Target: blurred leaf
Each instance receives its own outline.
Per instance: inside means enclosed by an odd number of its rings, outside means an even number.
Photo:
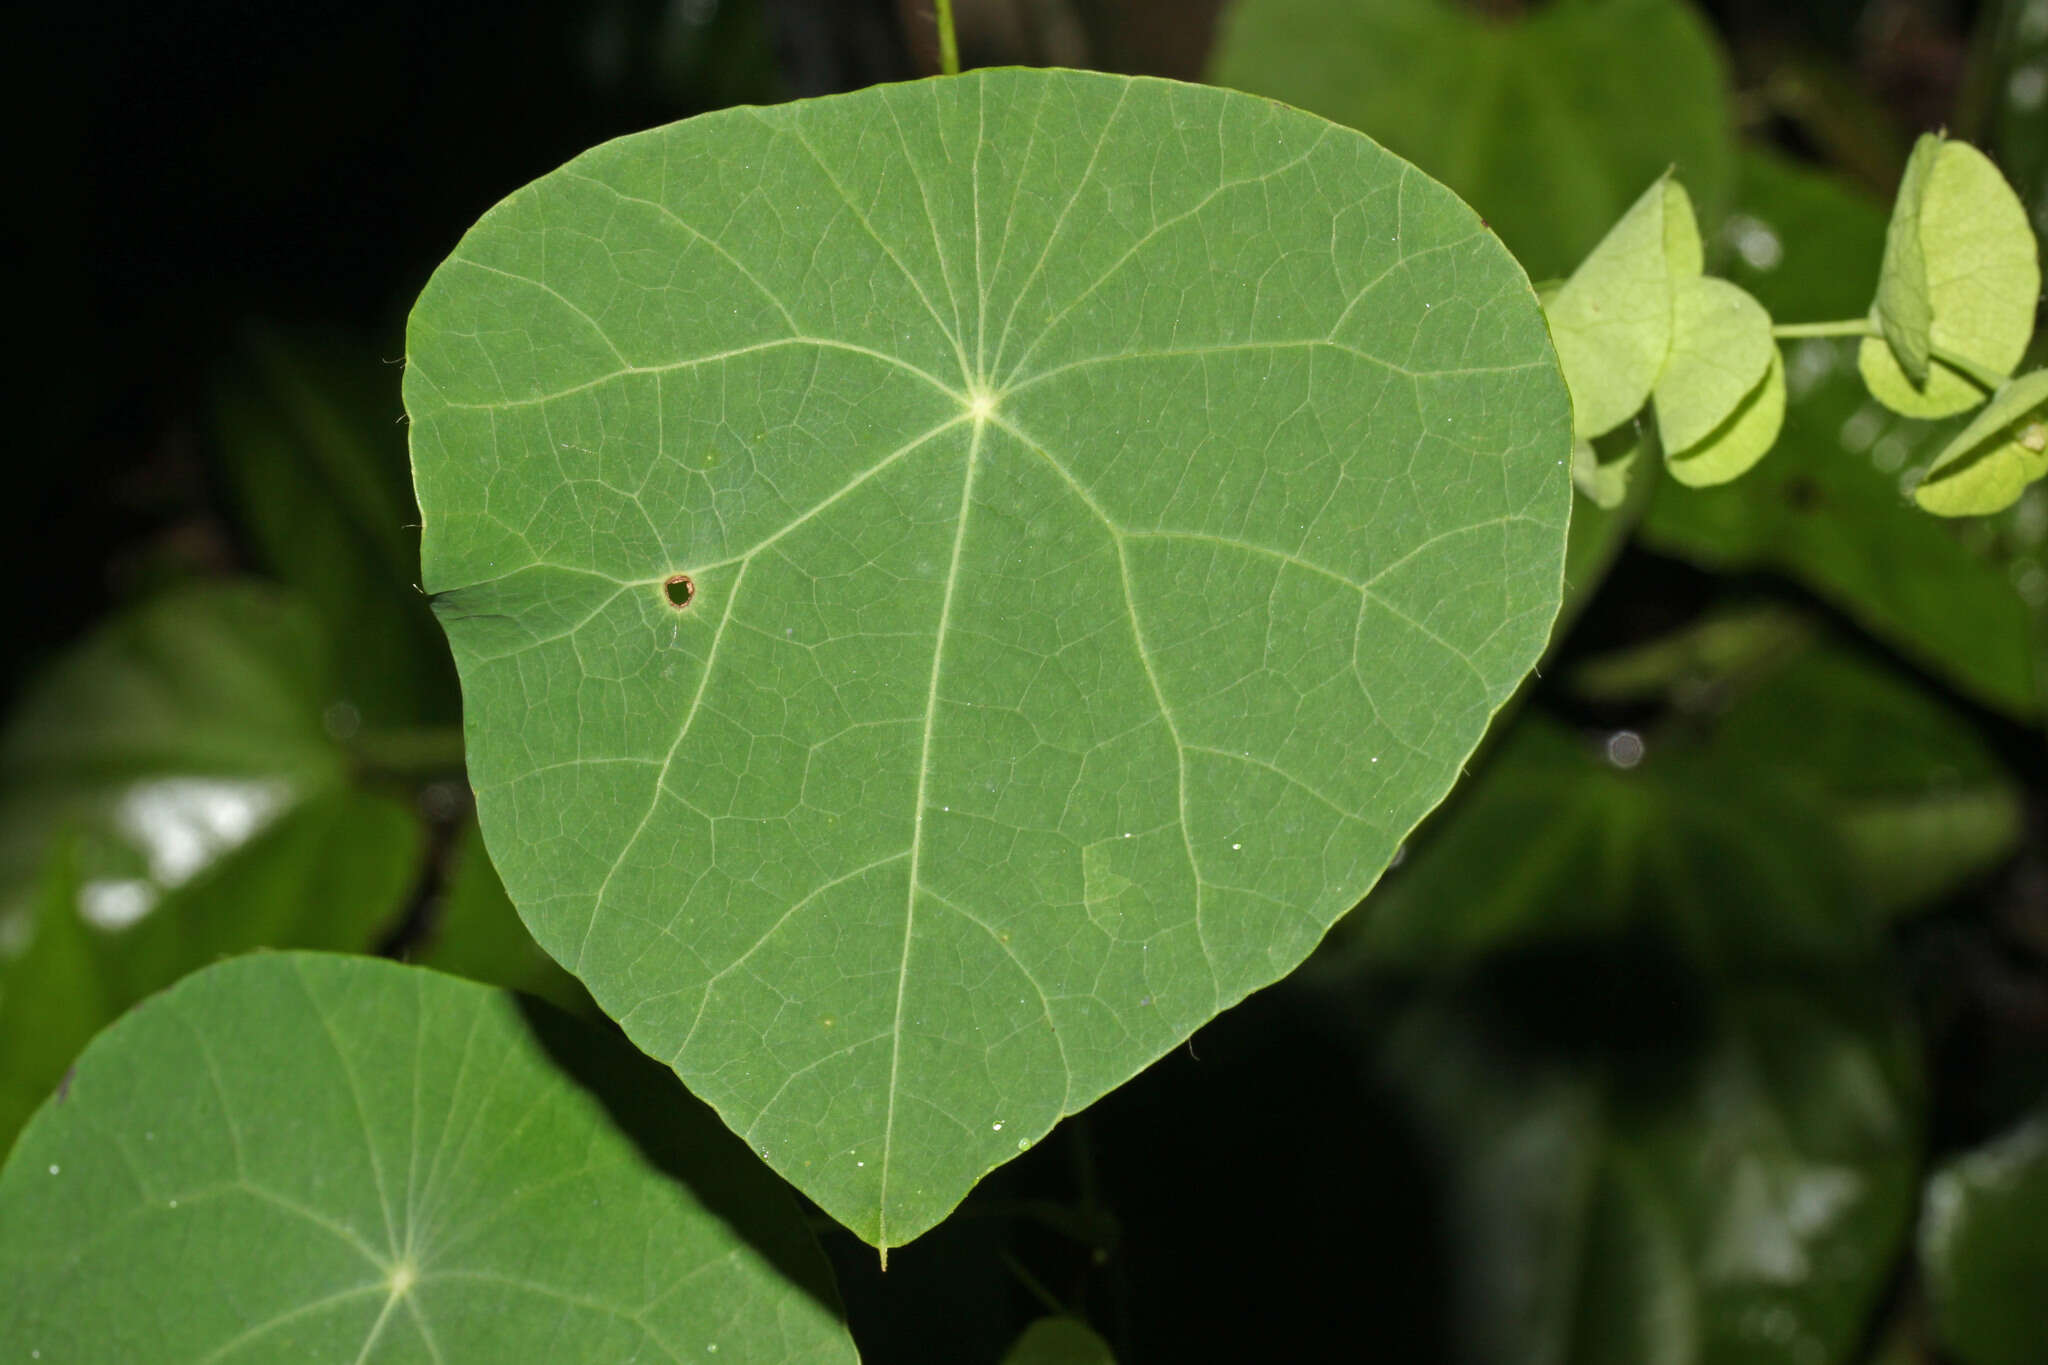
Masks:
[[[1579,738],[1541,716],[1530,715],[1508,736],[1486,769],[1404,864],[1386,876],[1357,916],[1356,951],[1381,964],[1450,966],[1507,946],[1618,932],[1649,923],[1702,961],[1725,963],[1792,950],[1820,956],[1869,943],[1869,927],[1842,895],[1847,876],[1845,853],[1795,795],[1739,764],[1687,747],[1649,748],[1633,732],[1618,732],[1602,744]]]
[[[6,1151],[26,1117],[60,1084],[71,1061],[90,1038],[118,1009],[110,1000],[92,936],[76,913],[78,878],[75,848],[68,843],[56,849],[36,887],[32,912],[38,928],[26,951],[0,973],[0,1152]]]
[[[1032,1323],[1005,1355],[1003,1365],[1115,1365],[1115,1358],[1107,1343],[1083,1322],[1070,1317],[1047,1317]]]
[[[68,1094],[37,1113],[0,1177],[0,1354],[11,1360],[191,1363],[226,1360],[615,1362],[635,1358],[786,1362],[855,1360],[823,1263],[786,1191],[658,1066],[610,1037],[471,982],[371,959],[292,953],[243,958],[193,976],[103,1033],[82,1055]]]
[[[1422,1140],[1436,1152],[1447,1197],[1460,1356],[1475,1363],[1813,1365],[1846,1360],[1908,1229],[1915,1153],[1910,1056],[1890,999],[1832,1003],[1810,982],[1714,985],[1637,939],[1491,963],[1480,979],[1428,994],[1396,1020],[1383,1049],[1382,1071],[1413,1106]]]
[[[1924,906],[2012,852],[2023,834],[2019,785],[1993,755],[1977,731],[1911,680],[1818,639],[1802,643],[1780,635],[1754,662],[1738,696],[1712,721],[1706,739],[1719,763],[1765,776],[1803,798],[1841,841],[1860,902],[1886,915]],[[1697,675],[1680,687],[1700,688]]]
[[[2048,404],[2048,371],[2037,370],[2010,380],[1994,394],[1968,425],[1941,450],[1913,492],[1921,507],[1944,516],[1982,515],[2002,511],[2019,500],[2028,485],[2048,472],[2048,425],[2041,420],[2043,406]]]
[[[66,828],[84,833],[83,878],[135,878],[155,893],[182,883],[313,795],[339,789],[347,780],[347,760],[322,720],[333,693],[327,646],[311,613],[284,593],[254,585],[226,585],[177,590],[113,617],[59,659],[26,691],[0,734],[0,919]]]
[[[2038,1365],[2048,1344],[2048,1234],[2048,1112],[2040,1113],[1995,1143],[1945,1163],[1928,1182],[1919,1246],[1939,1337],[1961,1365]]]
[[[0,742],[0,1009],[73,1018],[77,1026],[24,1029],[0,1056],[0,1141],[6,1141],[93,1030],[136,1001],[217,958],[265,946],[369,950],[395,921],[420,874],[423,837],[418,818],[398,797],[358,787],[350,757],[328,731],[332,691],[324,642],[310,612],[285,592],[246,585],[214,585],[173,592],[115,617],[58,661],[22,699]],[[60,1012],[48,996],[60,974],[80,991]]]
[[[1212,67],[1212,80],[1300,106],[1358,128],[1443,181],[1478,209],[1535,279],[1564,275],[1602,238],[1646,184],[1673,166],[1713,222],[1725,205],[1733,171],[1733,123],[1722,56],[1708,27],[1690,6],[1670,0],[1558,0],[1512,21],[1486,18],[1451,0],[1239,0],[1226,18]]]
[[[460,712],[452,665],[418,582],[417,513],[410,491],[397,366],[382,361],[363,343],[352,346],[266,331],[253,332],[217,387],[214,406],[217,449],[231,494],[266,571],[297,590],[319,618],[330,640],[346,643],[336,659],[338,700],[375,728],[452,722]]]
[[[1902,490],[1953,429],[1896,418],[1868,397],[1844,343],[1806,339],[1786,350],[1788,405],[1783,430],[1771,454],[1744,478],[1722,488],[1695,490],[1667,485],[1654,497],[1639,534],[1650,547],[1722,570],[1771,569],[1789,574],[1839,605],[1871,631],[1992,706],[2022,717],[2037,715],[2035,603],[2048,601],[2048,575],[2036,567],[2048,510],[2024,503],[2000,523],[1946,523],[1915,509]],[[1737,212],[1729,221],[1730,273],[1780,318],[1803,320],[1862,310],[1882,247],[1884,216],[1871,201],[1774,157],[1747,157]]]
[[[506,894],[484,846],[479,828],[473,819],[466,822],[453,852],[430,943],[415,959],[420,965],[536,995],[573,1011],[589,1011],[595,1008],[580,983],[535,943]]]
[[[1887,1278],[1907,1228],[1915,1157],[1915,1076],[1906,1020],[1839,847],[1801,795],[1747,761],[1618,733],[1597,746],[1531,715],[1426,843],[1365,903],[1359,935],[1310,979],[1353,1012],[1390,984],[1407,997],[1388,1028],[1365,1012],[1383,1073],[1414,1109],[1421,1143],[1441,1156],[1462,1356],[1476,1363],[1844,1361]]]
[[[1861,342],[1858,365],[1874,397],[1907,417],[1935,418],[1966,411],[1984,399],[1980,385],[1932,357],[1939,350],[2006,376],[2018,366],[2032,334],[2040,284],[2037,245],[2024,208],[1994,164],[1971,145],[1930,134],[1921,138],[1903,176],[1887,235],[1873,315],[1885,335]]]
[[[0,1149],[4,1147],[93,1033],[141,999],[220,958],[268,947],[369,951],[389,928],[418,876],[424,835],[408,807],[386,796],[343,789],[312,797],[191,879],[159,894],[145,882],[80,880],[70,850],[61,848],[35,907],[27,952],[0,967],[0,1026],[10,1018],[28,1021],[0,1050]],[[91,921],[110,901],[131,897],[141,918],[112,930]]]
[[[1606,433],[1635,415],[1649,398],[1672,350],[1675,292],[1699,270],[1700,243],[1692,209],[1684,188],[1664,177],[1650,186],[1543,307],[1573,403],[1575,435],[1584,440]]]

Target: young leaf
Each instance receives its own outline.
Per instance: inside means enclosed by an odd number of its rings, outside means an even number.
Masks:
[[[657,1068],[611,1039],[498,990],[374,959],[292,953],[242,958],[203,971],[139,1007],[88,1046],[66,1091],[38,1111],[0,1176],[0,1354],[11,1360],[198,1362],[307,1360],[612,1362],[637,1358],[853,1362],[822,1260],[785,1191]]]
[[[1940,361],[1934,353],[1942,350],[1994,373],[2007,374],[2019,363],[2032,332],[2040,281],[2037,246],[2025,209],[1993,163],[1973,146],[1929,134],[1920,138],[1902,181],[1888,231],[1873,316],[1884,335],[1863,340],[1858,363],[1871,393],[1892,409],[1910,417],[1936,418],[1964,411],[1983,400],[1982,386]]]
[[[1668,176],[1651,185],[1544,307],[1574,408],[1574,434],[1582,440],[1601,435],[1634,415],[1647,401],[1672,349],[1675,292],[1681,281],[1698,275],[1702,253],[1695,220],[1685,190]]]
[[[1786,388],[1782,357],[1772,345],[1763,378],[1723,421],[1693,446],[1667,454],[1666,467],[1676,480],[1693,488],[1729,482],[1746,472],[1774,446],[1781,430],[1786,407]]]
[[[1556,607],[1570,487],[1568,403],[1527,278],[1464,204],[1366,138],[1262,99],[1160,81],[1008,69],[702,118],[603,145],[493,209],[435,275],[412,316],[406,390],[424,529],[424,568],[463,674],[481,824],[493,858],[534,937],[779,1170],[869,1242],[897,1246],[944,1217],[976,1181],[1249,992],[1289,971],[1376,877],[1541,650]]]
[[[1649,428],[1631,424],[1619,427],[1592,441],[1574,441],[1571,467],[1574,484],[1583,495],[1603,511],[1613,511],[1625,503],[1638,464],[1655,440]]]
[[[2048,473],[2048,380],[2048,370],[2038,370],[2008,381],[1940,452],[1914,491],[1915,500],[1926,510],[1946,517],[1997,513],[2016,502],[2029,484]]]
[[[1917,508],[1900,490],[1903,472],[1930,462],[1948,434],[1941,427],[1898,417],[1873,400],[1856,370],[1854,344],[1819,338],[1794,341],[1784,350],[1789,395],[1784,427],[1768,458],[1737,482],[1701,491],[1667,485],[1654,498],[1639,534],[1653,548],[1717,571],[1765,570],[1790,575],[1845,611],[1873,634],[1982,702],[2022,719],[2037,714],[2035,612],[2018,586],[2035,578],[2032,539],[2017,524],[1982,526],[1971,536]],[[1884,249],[1884,209],[1839,181],[1780,158],[1751,153],[1745,162],[1738,212],[1731,221],[1729,273],[1778,317],[1835,318],[1863,310]]]
[[[1769,314],[1740,287],[1721,280],[1696,275],[1678,280],[1673,292],[1673,331],[1669,356],[1654,385],[1655,412],[1662,443],[1668,452],[1687,452],[1716,432],[1763,385],[1777,355]],[[1778,407],[1782,413],[1782,382]]]

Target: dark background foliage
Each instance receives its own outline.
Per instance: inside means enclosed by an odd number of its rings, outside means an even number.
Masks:
[[[1251,1000],[985,1184],[954,1219],[877,1270],[867,1250],[819,1220],[869,1360],[990,1360],[1051,1303],[1087,1316],[1127,1360],[1472,1358],[1474,1335],[1518,1322],[1521,1358],[1646,1360],[1634,1276],[1662,1275],[1660,1245],[1706,1246],[1749,1174],[1711,1099],[1725,1041],[1765,1038],[1745,1055],[1802,1159],[1856,1172],[1875,1189],[1867,1223],[1830,1232],[1830,1269],[1784,1275],[1769,1301],[1690,1269],[1706,1358],[1745,1359],[1786,1303],[1825,1359],[1946,1360],[1911,1237],[1926,1173],[2017,1124],[2048,1090],[2048,793],[2038,696],[2014,698],[1916,636],[1883,596],[1779,546],[1746,551],[1711,524],[1715,507],[1809,545],[1858,512],[1855,496],[1787,458],[1751,502],[1652,514],[1607,570],[1505,734],[1371,904],[1299,978]],[[132,605],[229,577],[278,580],[313,602],[340,662],[324,717],[364,790],[402,805],[369,947],[575,998],[573,986],[458,926],[506,927],[473,836],[449,734],[459,703],[424,607],[406,598],[406,503],[398,386],[403,313],[433,266],[494,200],[599,140],[724,105],[834,92],[931,70],[929,14],[917,0],[196,0],[110,3],[17,8],[9,37],[23,63],[9,236],[29,368],[13,389],[20,428],[0,549],[19,595],[0,693],[36,726],[61,723],[34,681],[99,624]],[[2040,56],[2032,5],[1929,0],[1719,0],[1703,10],[1724,50],[1745,143],[1829,179],[1811,221],[1768,175],[1743,180],[1736,207],[1783,210],[1784,298],[1823,275],[1860,312],[1885,203],[1915,132],[1944,125],[1993,147],[2031,208],[2043,202],[2048,121],[2019,118],[2006,94]],[[1213,0],[961,0],[967,63],[1052,62],[1199,79],[1220,8]],[[1979,601],[1978,569],[2024,597],[2044,509],[2034,502],[1989,530],[1874,531],[1883,563],[1919,556],[1926,593]],[[1544,1291],[1502,1290],[1487,1269],[1572,1259],[1576,1329],[1552,1322]],[[1870,1067],[1894,1109],[1861,1129],[1828,1106],[1842,1066]],[[1556,1117],[1563,1157],[1517,1166],[1508,1138]],[[293,483],[325,442],[372,454],[325,482]],[[1574,1177],[1594,1191],[1574,1211],[1546,1211],[1527,1187]],[[1598,829],[1649,828],[1606,881]],[[1958,1360],[2048,1359],[2048,1342],[2014,1341],[2011,1357],[1965,1348]],[[19,979],[0,1003],[0,1027],[27,1028]],[[1503,23],[1542,6],[1487,0],[1472,7]],[[1809,1007],[1827,1014],[1817,1042],[1783,1020]],[[1835,860],[1847,871],[1808,896],[1805,870]],[[380,554],[398,567],[358,585],[339,581]],[[128,997],[162,984],[169,965],[124,978]],[[221,934],[213,952],[272,941],[256,930]],[[1805,674],[1774,671],[1788,651],[1814,661]],[[1841,249],[1796,253],[1805,229]],[[1904,839],[1952,817],[1954,837]],[[372,510],[349,521],[355,479]],[[1966,797],[1998,806],[1972,825]]]

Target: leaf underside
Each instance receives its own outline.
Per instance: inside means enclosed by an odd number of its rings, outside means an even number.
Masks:
[[[861,1236],[886,1249],[937,1223],[979,1179],[1249,992],[1286,974],[1373,882],[1537,656],[1558,605],[1571,415],[1535,299],[1520,269],[1463,203],[1364,137],[1262,99],[1156,80],[1013,69],[701,118],[603,145],[494,208],[434,277],[412,317],[406,382],[425,565],[465,686],[473,779],[488,847],[535,938],[781,1173]]]

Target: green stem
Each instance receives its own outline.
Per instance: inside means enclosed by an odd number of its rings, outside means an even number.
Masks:
[[[1774,325],[1771,332],[1776,339],[1851,337],[1876,337],[1882,335],[1880,329],[1867,319],[1845,319],[1825,322]],[[2010,380],[2010,376],[1940,347],[1930,347],[1931,358],[1966,378],[1989,394],[1995,392]]]
[[[1774,325],[1772,329],[1773,337],[1782,339],[1844,337],[1857,337],[1877,334],[1876,330],[1866,317],[1822,322]]]
[[[943,74],[951,76],[960,74],[960,67],[951,0],[935,0],[940,62]]]

